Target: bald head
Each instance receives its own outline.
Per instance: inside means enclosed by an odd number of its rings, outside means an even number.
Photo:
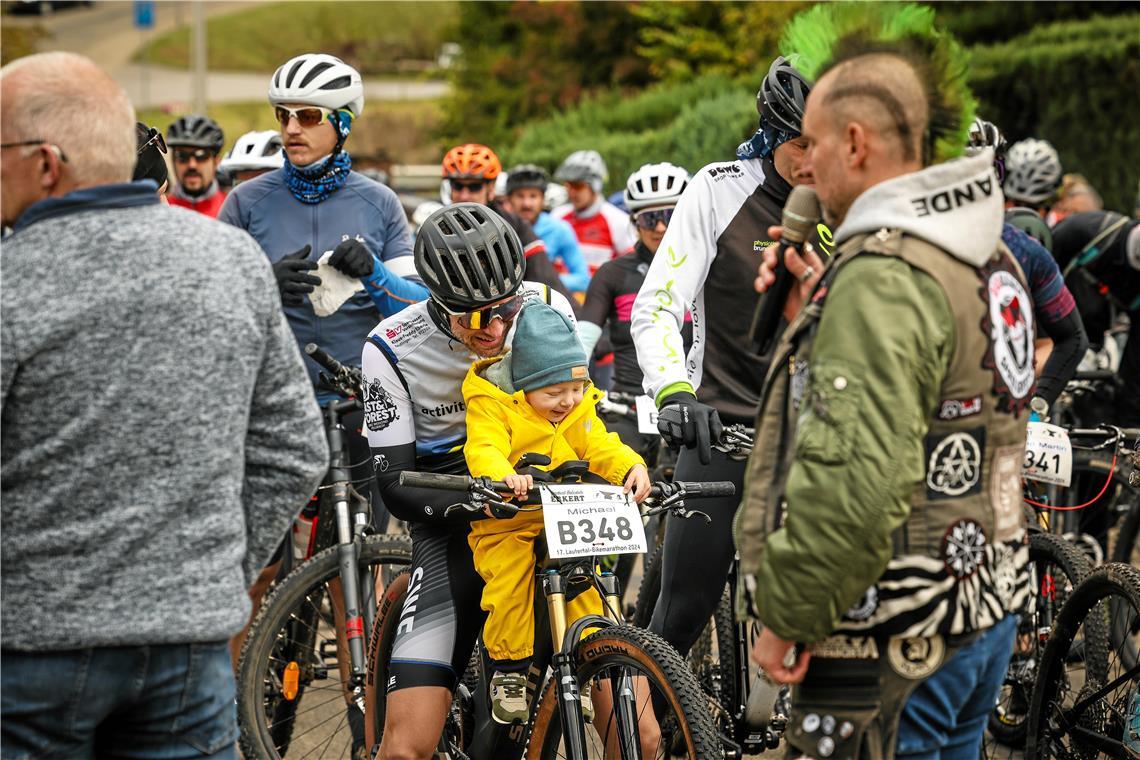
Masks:
[[[63,171],[67,183],[75,188],[130,181],[136,158],[135,116],[133,107],[121,87],[105,72],[85,57],[69,53],[53,52],[28,56],[12,62],[0,69],[0,99],[3,105],[0,121],[4,142],[39,140],[57,146],[66,158]]]
[[[901,160],[909,162],[922,158],[924,165],[928,159],[923,154],[923,141],[930,119],[928,102],[919,76],[910,63],[898,56],[887,53],[870,53],[846,60],[827,72],[815,86],[821,104],[828,112],[832,121],[839,126],[856,121],[880,141],[885,148],[894,150]]]

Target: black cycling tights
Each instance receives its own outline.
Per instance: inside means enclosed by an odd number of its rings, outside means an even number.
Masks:
[[[687,519],[668,518],[663,548],[661,590],[648,629],[660,635],[684,656],[699,637],[721,598],[735,553],[732,531],[733,519],[741,497],[746,461],[734,461],[714,449],[710,465],[701,465],[695,451],[684,449],[680,453],[673,479],[679,481],[732,481],[736,486],[736,496],[694,501],[685,506],[705,512],[713,519],[709,524],[698,516]]]

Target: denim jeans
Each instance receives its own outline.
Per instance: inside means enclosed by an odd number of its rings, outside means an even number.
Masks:
[[[896,760],[977,760],[988,717],[993,710],[1012,654],[1018,616],[1010,615],[966,646],[960,649],[934,674],[920,685],[905,704],[899,726]]]
[[[32,758],[111,758],[127,760],[237,759],[235,744],[237,736],[234,677],[227,642],[153,646],[114,647],[33,653],[4,650],[0,655],[0,756],[5,760]]]

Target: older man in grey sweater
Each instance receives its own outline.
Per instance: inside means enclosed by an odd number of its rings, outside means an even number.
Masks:
[[[246,591],[327,469],[328,451],[317,406],[264,254],[246,233],[198,214],[161,205],[152,182],[129,183],[135,160],[135,115],[122,89],[89,60],[61,52],[23,58],[0,70],[2,149],[0,184],[3,224],[15,230],[3,241],[0,301],[0,498],[2,694],[0,753],[3,757],[235,758],[234,686],[226,640],[244,625],[251,609]]]

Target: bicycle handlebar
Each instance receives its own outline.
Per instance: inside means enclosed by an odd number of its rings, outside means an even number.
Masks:
[[[304,350],[306,354],[323,367],[330,371],[335,375],[342,375],[348,371],[346,367],[316,344],[310,342],[305,345]]]
[[[399,486],[458,491],[469,491],[476,487],[485,487],[494,491],[508,492],[512,490],[503,481],[493,481],[467,476],[414,471],[402,471],[399,476]],[[729,481],[712,481],[708,482],[680,482],[658,483],[653,485],[650,492],[650,498],[667,497],[682,493],[686,498],[711,498],[733,496],[736,491],[734,482]],[[540,488],[536,486],[530,490],[533,496]]]

